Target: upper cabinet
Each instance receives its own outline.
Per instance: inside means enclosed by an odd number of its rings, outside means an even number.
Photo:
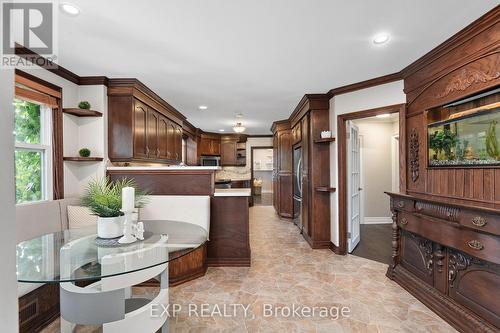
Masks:
[[[203,134],[201,135],[200,144],[200,155],[220,155],[221,144],[220,137],[217,135],[207,134]]]
[[[131,79],[121,79],[117,80],[111,79],[109,83],[108,94],[108,109],[109,117],[108,121],[109,157],[111,161],[122,162],[150,162],[172,164],[179,164],[182,160],[182,125],[184,118],[180,113],[138,81]]]
[[[233,137],[222,137],[221,140],[221,165],[224,166],[235,166],[237,163],[237,143],[238,139]]]

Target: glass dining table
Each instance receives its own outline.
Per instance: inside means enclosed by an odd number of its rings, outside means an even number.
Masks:
[[[122,332],[156,332],[161,328],[163,332],[168,332],[168,319],[166,314],[162,316],[152,316],[151,307],[163,308],[168,306],[168,263],[194,251],[207,242],[208,232],[199,225],[185,222],[160,220],[144,221],[145,231],[144,240],[129,244],[119,244],[115,241],[98,239],[96,233],[96,226],[66,230],[45,235],[19,243],[17,247],[17,282],[38,284],[57,283],[60,287],[61,332],[73,332],[78,325],[102,325],[102,331],[106,333]],[[131,297],[131,287],[154,278],[160,278],[160,291],[154,299]]]

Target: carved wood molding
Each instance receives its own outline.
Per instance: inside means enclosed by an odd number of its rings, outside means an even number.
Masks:
[[[446,86],[444,91],[440,93],[435,96],[437,98],[441,98],[445,97],[453,92],[458,91],[464,91],[472,85],[478,83],[485,83],[496,79],[500,77],[500,70],[492,73],[488,73],[473,69],[463,69],[457,74],[452,77],[450,81]]]
[[[410,155],[409,153],[410,159],[410,166],[411,178],[413,182],[416,182],[419,177],[419,136],[418,132],[416,128],[412,128],[410,135],[409,141]]]
[[[404,230],[402,232],[406,235],[410,237],[418,246],[418,247],[423,264],[427,271],[430,276],[433,274],[433,260],[434,256],[433,249],[433,242],[427,239],[408,231]]]
[[[434,217],[443,219],[454,222],[458,222],[459,212],[460,214],[460,209],[455,207],[445,206],[437,204],[425,202],[417,201],[415,205],[415,208],[419,213]]]
[[[445,249],[442,245],[438,244],[436,244],[436,248],[434,253],[434,257],[436,260],[436,264],[437,270],[440,274],[441,273],[443,272],[443,268],[445,264],[444,257],[445,259]]]
[[[448,275],[448,279],[450,283],[450,287],[454,287],[454,282],[457,276],[459,271],[467,269],[470,265],[473,259],[469,256],[460,252],[450,251],[449,258],[448,269],[449,267]]]

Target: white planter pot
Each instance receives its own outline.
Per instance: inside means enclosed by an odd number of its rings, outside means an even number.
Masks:
[[[115,238],[119,237],[123,235],[123,215],[118,217],[108,217],[106,218],[102,217],[98,217],[97,224],[97,233],[99,238]]]

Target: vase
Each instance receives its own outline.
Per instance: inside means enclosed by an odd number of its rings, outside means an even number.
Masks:
[[[123,216],[116,217],[98,217],[97,222],[97,233],[99,238],[103,238],[107,239],[121,237],[123,234]]]

